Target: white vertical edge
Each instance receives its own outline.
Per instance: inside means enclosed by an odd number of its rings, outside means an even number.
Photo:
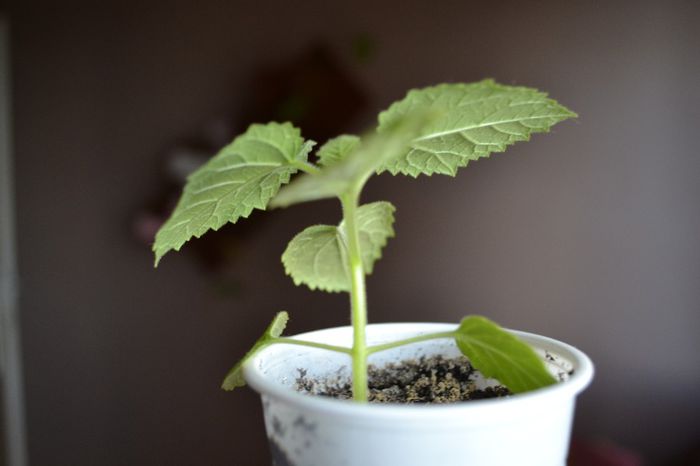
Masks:
[[[2,378],[3,409],[4,413],[3,428],[5,437],[6,465],[11,466],[24,466],[28,465],[25,432],[23,381],[18,304],[18,281],[16,248],[12,146],[10,72],[10,38],[9,23],[6,17],[0,13],[0,325],[0,367]]]

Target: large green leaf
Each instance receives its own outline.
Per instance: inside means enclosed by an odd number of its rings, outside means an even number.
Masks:
[[[189,177],[182,196],[171,216],[158,232],[153,247],[157,264],[163,255],[171,250],[179,250],[184,243],[193,237],[199,237],[209,230],[217,230],[226,223],[234,223],[241,217],[248,217],[254,209],[265,209],[269,201],[277,192],[281,185],[288,183],[291,177],[306,160],[313,145],[312,141],[304,142],[299,130],[288,123],[270,123],[265,125],[254,124]]]
[[[457,345],[463,354],[468,357],[473,365],[487,377],[494,378],[515,393],[523,392],[547,386],[556,382],[554,378],[546,369],[543,361],[530,346],[514,335],[506,331],[492,321],[480,316],[470,316],[462,319],[455,336]]]
[[[239,387],[245,386],[245,381],[242,370],[245,363],[259,351],[270,344],[272,340],[279,337],[284,330],[289,319],[288,313],[285,310],[277,313],[273,320],[259,339],[255,343],[251,349],[246,353],[244,357],[235,364],[226,375],[221,387],[225,390],[229,391]]]
[[[540,92],[531,88],[500,85],[491,80],[486,80],[472,84],[445,84],[409,91],[404,99],[395,103],[379,115],[379,133],[391,128],[395,121],[418,111],[435,111],[442,115],[424,127],[418,137],[414,138],[409,149],[399,156],[384,163],[378,171],[388,171],[393,174],[401,173],[415,177],[421,174],[431,175],[435,173],[455,176],[458,168],[466,166],[469,161],[488,156],[492,153],[504,151],[507,146],[519,141],[529,140],[531,133],[548,131],[554,124],[577,115]]]
[[[351,286],[347,263],[346,235],[344,222],[337,227],[329,225],[318,225],[307,228],[292,239],[282,256],[282,260],[286,271],[297,285],[306,284],[310,288],[333,292],[349,291]],[[372,271],[374,263],[381,257],[381,253],[389,238],[394,236],[393,224],[395,207],[387,202],[375,202],[358,207],[357,222],[364,272],[369,275]]]

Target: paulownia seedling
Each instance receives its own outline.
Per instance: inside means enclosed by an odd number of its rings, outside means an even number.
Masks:
[[[532,390],[555,383],[541,359],[529,345],[484,317],[469,316],[453,331],[428,334],[375,346],[366,345],[367,303],[365,283],[389,238],[393,237],[394,205],[384,201],[360,204],[362,189],[371,176],[385,172],[412,176],[441,174],[453,176],[469,162],[502,151],[515,142],[529,140],[532,133],[547,132],[555,124],[576,115],[541,92],[531,88],[500,85],[491,80],[468,84],[445,84],[409,91],[406,97],[379,114],[379,127],[364,136],[342,135],[329,140],[316,151],[317,161],[313,164],[308,158],[316,143],[302,137],[300,131],[289,123],[254,124],[189,177],[181,198],[170,218],[158,232],[153,247],[156,265],[167,251],[178,250],[189,240],[250,215],[255,208],[259,210],[336,197],[342,205],[342,220],[336,225],[316,225],[307,228],[293,238],[282,256],[283,267],[295,284],[330,292],[349,292],[354,343],[348,348],[281,337],[288,318],[286,311],[278,313],[265,333],[227,375],[222,385],[227,391],[245,384],[241,369],[250,357],[268,345],[282,343],[316,347],[348,354],[351,358],[353,399],[362,402],[368,398],[367,362],[369,354],[414,342],[440,338],[453,338],[461,352],[487,377],[494,377],[514,393]]]

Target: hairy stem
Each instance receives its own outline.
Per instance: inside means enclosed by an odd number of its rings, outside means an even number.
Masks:
[[[345,240],[348,254],[348,264],[351,277],[351,318],[353,330],[352,363],[352,376],[353,400],[366,403],[368,388],[367,363],[368,352],[366,342],[367,308],[367,303],[365,283],[365,274],[363,266],[359,238],[359,232],[357,224],[357,211],[359,199],[359,190],[344,194],[341,198],[346,236]]]

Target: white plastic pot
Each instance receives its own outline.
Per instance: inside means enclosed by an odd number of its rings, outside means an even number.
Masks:
[[[255,356],[246,367],[244,373],[248,384],[261,394],[274,466],[564,466],[568,450],[575,398],[592,380],[593,365],[587,356],[573,347],[552,339],[523,332],[513,332],[535,347],[551,371],[563,381],[550,387],[501,399],[489,399],[444,405],[359,404],[351,401],[302,394],[293,389],[302,368],[307,378],[350,377],[350,361],[348,355],[318,349],[285,344],[272,345]],[[375,364],[438,354],[453,358],[461,354],[451,338],[427,341],[373,354],[369,362]],[[456,325],[436,323],[371,324],[367,330],[368,344],[384,343],[417,335],[454,329]],[[341,327],[301,334],[294,338],[350,347],[352,339],[352,328]],[[481,379],[480,384],[487,385],[495,382]]]

